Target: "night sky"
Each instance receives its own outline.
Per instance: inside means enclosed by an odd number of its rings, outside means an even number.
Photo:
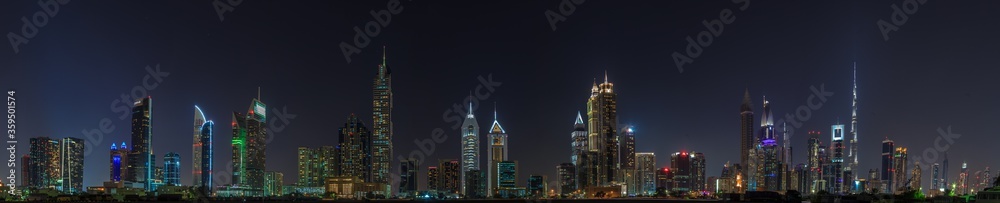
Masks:
[[[270,119],[279,108],[295,115],[267,146],[267,168],[284,173],[284,184],[296,182],[296,148],[336,145],[337,129],[354,112],[371,128],[372,82],[385,45],[393,79],[394,158],[419,149],[414,140],[430,139],[434,128],[444,129],[447,137],[420,167],[418,188],[425,189],[426,168],[440,159],[459,159],[459,130],[443,118],[489,75],[501,85],[475,108],[484,142],[495,102],[499,120],[509,135],[510,159],[520,161],[519,183],[524,184],[529,174],[547,175],[553,182],[557,163],[569,162],[572,125],[578,111],[583,111],[593,82],[607,76],[617,92],[619,122],[636,126],[636,152],[656,152],[658,167],[669,166],[669,154],[680,151],[705,152],[708,176],[719,176],[724,162],[739,162],[739,107],[745,89],[750,88],[758,120],[764,95],[770,100],[776,120],[806,104],[811,85],[833,93],[792,136],[795,164],[805,162],[806,130],[823,130],[822,142],[830,143],[830,124],[850,124],[852,64],[856,63],[859,91],[860,172],[866,177],[868,169],[879,168],[881,140],[887,137],[910,149],[910,161],[932,147],[940,127],[962,135],[946,150],[950,159],[949,182],[957,179],[962,161],[967,161],[971,172],[1000,166],[994,146],[998,141],[1000,70],[999,1],[927,1],[885,40],[876,23],[881,19],[891,23],[892,5],[902,5],[904,1],[753,1],[748,5],[726,1],[585,1],[553,29],[546,18],[546,10],[558,12],[560,1],[401,1],[402,10],[347,63],[338,44],[353,44],[355,31],[374,19],[368,12],[386,9],[386,1],[244,1],[220,18],[211,1],[71,1],[60,8],[27,44],[19,44],[16,54],[8,40],[0,48],[0,89],[17,89],[18,157],[26,152],[30,136],[83,137],[82,131],[98,128],[99,121],[108,117],[115,127],[111,133],[90,141],[94,150],[85,157],[84,186],[95,186],[108,179],[110,143],[129,142],[129,118],[120,119],[111,104],[142,83],[148,65],[170,74],[148,93],[153,98],[152,143],[158,166],[168,151],[181,154],[181,183],[191,184],[192,129],[194,105],[201,106],[209,120],[215,120],[215,175],[229,171],[226,166],[231,160],[231,111],[246,112],[260,86],[262,101],[268,105]],[[733,10],[734,19],[681,74],[670,54],[685,52],[686,38],[707,30],[701,22],[716,20],[723,9]],[[44,11],[35,1],[0,1],[0,32],[21,34],[22,18]],[[929,189],[931,168],[923,167],[923,186]],[[485,168],[485,143],[481,155]],[[228,176],[215,182],[224,185]]]

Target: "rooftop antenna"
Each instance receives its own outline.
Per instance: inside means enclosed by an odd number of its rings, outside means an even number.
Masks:
[[[258,95],[257,99],[260,100],[261,100],[261,95],[260,97],[261,93],[260,95],[261,89],[259,85],[258,88]]]

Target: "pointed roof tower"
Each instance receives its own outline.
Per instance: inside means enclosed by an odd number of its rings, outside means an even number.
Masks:
[[[497,114],[496,105],[495,103],[494,114],[494,120],[491,127],[491,133],[498,134],[504,134],[505,132],[501,125],[499,123],[497,119]]]
[[[740,109],[741,112],[752,112],[752,101],[748,88],[745,91],[745,93]]]

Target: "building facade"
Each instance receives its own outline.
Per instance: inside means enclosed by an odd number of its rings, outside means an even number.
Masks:
[[[131,153],[128,164],[128,178],[126,181],[142,184],[147,191],[151,191],[152,187],[153,171],[155,166],[151,147],[152,138],[151,131],[151,97],[146,97],[135,101],[132,109],[131,126]]]
[[[387,66],[386,59],[386,53],[383,49],[382,63],[378,65],[377,73],[373,80],[373,121],[372,152],[372,178],[371,182],[380,183],[388,185],[391,179],[390,174],[393,155],[392,141],[393,131],[392,115],[393,101],[393,97],[391,81],[391,69]]]
[[[495,188],[498,188],[498,172],[495,165],[508,159],[508,136],[503,128],[498,122],[496,109],[494,109],[494,120],[490,128],[489,135],[488,133],[489,140],[488,147],[489,145],[488,154],[488,165],[487,172],[488,177],[486,183],[487,196],[493,196]]]
[[[59,162],[61,175],[60,190],[66,193],[80,193],[84,192],[83,187],[83,174],[85,145],[83,139],[70,137],[60,139]]]
[[[574,164],[570,163],[562,163],[558,165],[557,164],[556,168],[558,179],[558,185],[557,189],[560,191],[558,193],[562,195],[567,195],[571,194],[577,190],[576,185],[576,169]]]
[[[202,129],[207,120],[202,110],[195,104],[194,116],[193,133],[192,156],[192,167],[192,185],[197,186],[201,186],[202,176],[203,170],[201,169],[203,161],[203,156],[202,152],[205,145],[202,138]]]
[[[636,153],[636,174],[635,172],[636,182],[635,180],[636,186],[637,196],[651,196],[656,194],[656,173],[657,171],[655,154],[651,152],[647,152],[643,153]]]
[[[606,74],[605,81],[599,85],[595,82],[592,88],[592,93],[587,102],[588,126],[588,145],[591,151],[596,152],[596,157],[593,158],[596,173],[593,175],[596,182],[586,184],[589,186],[609,186],[619,179],[619,146],[617,108],[617,95],[614,91],[613,84],[609,82]]]
[[[201,195],[206,196],[211,195],[214,187],[213,183],[214,175],[213,177],[214,159],[213,141],[214,133],[214,121],[207,121],[201,126],[200,135],[201,145],[200,156],[198,156],[200,165],[199,169],[200,171],[195,178],[199,180],[195,186],[200,188]]]
[[[163,171],[164,169],[163,181],[164,185],[177,186],[181,186],[180,179],[180,162],[181,160],[180,155],[174,152],[168,152],[164,157],[164,162]]]
[[[479,170],[480,151],[479,136],[479,127],[473,112],[472,104],[470,101],[468,114],[462,124],[461,151],[461,164],[459,193],[466,194],[466,171]]]
[[[416,159],[411,159],[403,160],[400,164],[400,180],[398,188],[398,193],[402,196],[407,197],[411,197],[416,194],[417,190],[417,185],[418,163]]]

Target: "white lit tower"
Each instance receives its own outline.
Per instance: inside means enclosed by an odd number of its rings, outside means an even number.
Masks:
[[[479,146],[479,140],[478,136],[479,128],[478,124],[472,110],[472,104],[470,101],[469,106],[469,110],[465,120],[463,122],[462,132],[461,165],[461,170],[460,175],[461,186],[460,190],[462,194],[466,194],[466,172],[472,170],[479,170],[479,155],[480,151]]]
[[[857,143],[858,139],[858,122],[857,117],[858,103],[857,90],[856,65],[856,61],[854,64],[853,85],[852,97],[853,95],[852,106],[851,131],[850,132],[851,136],[850,145],[850,151],[848,157],[851,162],[848,167],[849,169],[854,170],[858,170],[858,147]],[[854,176],[856,181],[858,176]]]

